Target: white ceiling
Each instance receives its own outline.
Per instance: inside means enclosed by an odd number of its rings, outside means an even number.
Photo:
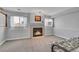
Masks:
[[[14,11],[27,13],[39,12],[44,14],[47,15],[53,15],[61,12],[67,10],[71,8],[72,7],[3,7],[3,9],[10,11]],[[21,10],[16,10],[19,9]]]

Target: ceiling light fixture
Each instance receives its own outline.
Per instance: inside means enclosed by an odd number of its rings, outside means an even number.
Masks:
[[[19,11],[22,9],[17,9]]]

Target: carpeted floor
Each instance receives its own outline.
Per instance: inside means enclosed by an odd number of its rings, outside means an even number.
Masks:
[[[29,39],[25,39],[13,40],[7,41],[2,45],[0,47],[0,52],[51,52],[50,44],[54,42],[60,41],[64,39],[54,36],[39,36],[41,37],[36,37]]]

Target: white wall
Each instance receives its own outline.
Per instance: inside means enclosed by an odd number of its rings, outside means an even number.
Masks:
[[[74,37],[79,37],[79,11],[77,12],[76,12],[68,14],[55,18],[55,24],[54,31],[54,35],[64,38],[68,38],[67,39]]]

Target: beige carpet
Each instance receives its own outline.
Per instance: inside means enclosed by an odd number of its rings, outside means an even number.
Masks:
[[[7,41],[1,46],[0,47],[0,52],[51,52],[50,44],[54,42],[61,41],[63,39],[55,36],[41,36],[43,37],[39,36],[41,37],[35,37],[31,39],[23,39],[15,40]]]

